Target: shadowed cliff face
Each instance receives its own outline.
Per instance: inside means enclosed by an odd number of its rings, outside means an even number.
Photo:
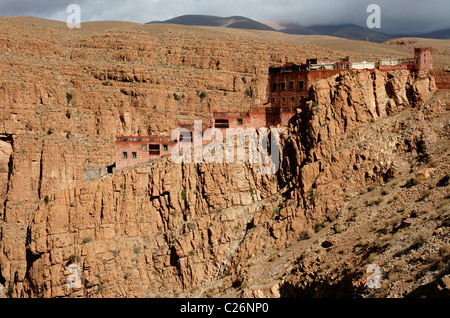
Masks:
[[[27,268],[22,293],[35,297],[81,296],[94,297],[140,297],[171,296],[178,294],[203,296],[230,287],[241,286],[250,272],[250,262],[252,258],[296,241],[303,231],[312,228],[314,224],[338,213],[345,195],[356,191],[363,185],[388,178],[396,172],[392,157],[395,151],[391,145],[374,140],[370,147],[362,152],[351,148],[341,151],[350,135],[388,116],[385,108],[390,107],[392,114],[408,108],[411,104],[429,98],[435,89],[432,79],[427,77],[416,79],[407,72],[388,73],[368,73],[354,74],[346,73],[316,83],[311,90],[314,100],[299,114],[291,127],[281,129],[281,168],[277,175],[260,175],[259,165],[241,164],[173,164],[170,159],[162,159],[146,166],[117,173],[110,177],[57,193],[42,201],[30,220],[27,237]],[[72,263],[79,265],[83,283],[82,289],[67,288],[67,266]],[[420,91],[412,101],[408,97],[408,91]]]

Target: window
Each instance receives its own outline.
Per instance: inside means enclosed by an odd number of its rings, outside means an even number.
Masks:
[[[149,151],[149,155],[159,156],[160,154],[160,145],[158,144],[150,144],[148,147]]]
[[[199,131],[198,134],[198,138],[203,138],[204,134],[204,132],[203,131]]]
[[[147,145],[142,145],[142,150],[143,152],[147,152]]]
[[[165,152],[169,151],[168,150],[168,145],[167,144],[163,144],[162,146],[162,150]]]
[[[305,82],[303,81],[299,81],[299,89],[302,90],[305,88]]]
[[[126,152],[122,152],[122,158],[124,159],[128,159],[128,153]]]
[[[237,124],[238,126],[242,126],[243,124],[243,119],[242,118],[238,118],[237,120]]]
[[[287,97],[285,95],[283,98],[283,101],[286,101],[287,99]]]
[[[277,91],[277,83],[272,83],[272,91]]]
[[[294,90],[295,86],[295,82],[294,81],[290,81],[289,86],[289,90]]]
[[[280,85],[280,89],[282,90],[286,90],[286,83],[285,82],[281,82]]]
[[[137,152],[132,152],[132,159],[137,159]]]
[[[216,119],[215,122],[215,128],[220,128],[218,129],[223,128],[229,128],[229,123],[228,119]]]
[[[276,102],[276,98],[272,98],[272,102],[275,103]]]
[[[296,97],[295,99],[295,96],[292,96],[291,99],[293,101],[295,101]]]

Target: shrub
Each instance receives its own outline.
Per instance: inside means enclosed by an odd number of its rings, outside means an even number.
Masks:
[[[66,116],[69,120],[71,117],[71,111],[69,108],[66,112]]]
[[[433,234],[433,229],[429,228],[425,228],[418,233],[415,239],[415,245],[420,245],[424,243],[430,239]]]
[[[180,95],[176,94],[178,93],[173,93],[173,96],[176,101],[179,101],[181,99]]]
[[[82,244],[86,244],[94,240],[93,239],[92,237],[87,237],[83,239]]]
[[[372,263],[377,259],[377,255],[375,253],[371,253],[368,257],[366,261],[366,262],[370,264],[371,263]]]
[[[274,215],[278,216],[280,213],[280,208],[278,207],[274,209]]]
[[[49,196],[47,195],[45,195],[44,200],[45,204],[48,204],[50,200]]]
[[[51,126],[47,131],[47,134],[50,135],[54,132],[54,130]]]
[[[9,285],[7,289],[6,294],[7,296],[11,297],[14,291],[14,285]]]
[[[70,258],[68,259],[70,263],[73,263],[79,260],[79,258],[76,254],[72,254],[68,257]]]
[[[181,196],[182,200],[186,200],[186,191],[184,188],[181,192]]]
[[[67,131],[66,134],[66,138],[69,139],[70,139],[71,133],[71,131]]]
[[[69,104],[71,102],[73,95],[68,92],[66,92],[66,98]]]
[[[207,94],[205,92],[201,92],[199,95],[200,99],[202,99],[206,98]]]
[[[300,233],[299,238],[299,240],[306,240],[310,238],[311,238],[311,232],[308,230],[304,230]]]
[[[323,229],[323,225],[321,224],[317,224],[315,227],[315,231],[316,233],[322,230]]]

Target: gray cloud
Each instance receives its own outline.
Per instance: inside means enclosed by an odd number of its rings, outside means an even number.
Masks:
[[[65,21],[69,15],[66,11],[67,6],[72,3],[78,4],[81,8],[81,15],[82,21],[117,20],[143,23],[155,20],[165,20],[179,15],[190,14],[203,14],[223,16],[242,15],[253,19],[276,22],[296,22],[306,26],[321,24],[339,24],[354,23],[364,26],[369,15],[366,11],[367,6],[372,3],[380,5],[382,11],[381,20],[381,32],[392,33],[423,33],[446,28],[450,28],[450,20],[447,15],[450,10],[450,1],[446,0],[339,0],[235,0],[108,0],[42,0],[38,1],[28,0],[14,0],[0,3],[0,15],[6,16],[29,15],[58,20]]]

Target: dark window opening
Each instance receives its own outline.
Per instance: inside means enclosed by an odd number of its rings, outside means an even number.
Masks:
[[[295,82],[294,81],[290,81],[289,86],[289,90],[294,90],[295,86]]]
[[[305,88],[305,82],[303,81],[299,81],[299,89],[302,90]]]
[[[165,152],[167,152],[169,148],[168,149],[168,145],[164,144],[162,146],[162,150]]]
[[[122,158],[124,159],[128,159],[128,153],[126,152],[122,152]]]
[[[229,128],[229,120],[227,119],[216,119],[215,122],[215,128]]]
[[[291,99],[293,101],[295,101],[296,97],[295,99],[295,96],[292,96]]]
[[[272,102],[276,103],[274,102],[276,102],[276,98],[272,98]]]
[[[272,83],[272,91],[277,91],[277,83]]]
[[[142,151],[145,152],[147,151],[147,145],[142,145]]]
[[[107,166],[107,172],[108,174],[112,174],[113,173],[116,166],[116,163],[113,164],[109,166]]]
[[[238,118],[237,120],[237,124],[238,126],[242,126],[244,122],[245,121],[241,118]]]
[[[286,83],[285,82],[281,82],[280,85],[280,89],[284,91],[285,89],[286,91]]]
[[[137,152],[132,152],[132,159],[137,159]]]
[[[149,145],[148,150],[149,148],[149,155],[160,155],[160,146],[159,144],[155,144],[153,145]]]

